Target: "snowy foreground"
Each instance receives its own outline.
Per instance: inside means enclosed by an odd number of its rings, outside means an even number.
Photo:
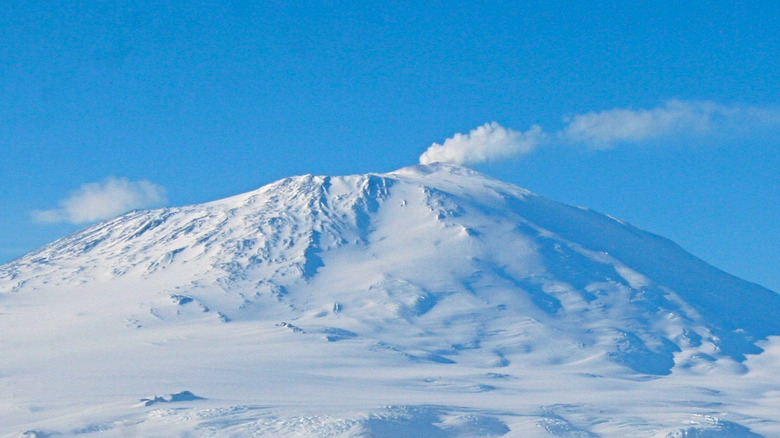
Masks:
[[[132,213],[78,232],[0,267],[0,436],[109,436],[410,437],[777,437],[780,427],[780,295],[716,270],[664,239],[592,211],[562,205],[463,168],[433,165],[407,168],[385,175],[287,178],[253,192],[202,205]]]

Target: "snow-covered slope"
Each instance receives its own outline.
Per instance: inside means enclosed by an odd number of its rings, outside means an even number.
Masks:
[[[771,436],[780,434],[780,378],[774,376],[780,354],[772,336],[780,335],[780,297],[773,292],[738,279],[705,264],[667,240],[592,211],[566,206],[464,168],[435,165],[405,168],[392,173],[336,177],[304,176],[284,179],[253,192],[202,205],[132,213],[75,233],[0,268],[0,434],[103,436],[375,436]]]

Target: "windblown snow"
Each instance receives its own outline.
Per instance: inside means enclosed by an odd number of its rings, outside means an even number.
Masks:
[[[464,168],[437,164],[405,168],[391,173],[337,177],[303,176],[284,179],[249,193],[206,204],[131,213],[80,231],[0,267],[0,436],[471,437],[741,437],[780,436],[780,295],[717,270],[665,239],[593,211],[563,205]]]

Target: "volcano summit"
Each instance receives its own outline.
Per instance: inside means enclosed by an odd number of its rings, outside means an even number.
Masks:
[[[0,436],[276,436],[351,437],[597,436],[680,437],[777,436],[780,432],[780,379],[776,372],[780,357],[780,295],[710,267],[668,240],[587,209],[566,206],[462,167],[431,163],[387,173],[338,177],[302,176],[283,179],[255,191],[206,204],[131,213],[80,231],[0,267]]]

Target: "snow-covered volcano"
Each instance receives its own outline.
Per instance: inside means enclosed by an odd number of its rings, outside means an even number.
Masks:
[[[780,295],[717,270],[665,239],[587,209],[566,206],[467,169],[437,164],[405,168],[392,173],[334,177],[303,176],[284,179],[249,193],[202,205],[131,213],[73,234],[0,268],[0,434],[59,434],[83,436],[331,436],[335,437],[578,436],[771,436],[780,434],[780,378],[775,376],[780,353],[772,337],[780,334]]]

